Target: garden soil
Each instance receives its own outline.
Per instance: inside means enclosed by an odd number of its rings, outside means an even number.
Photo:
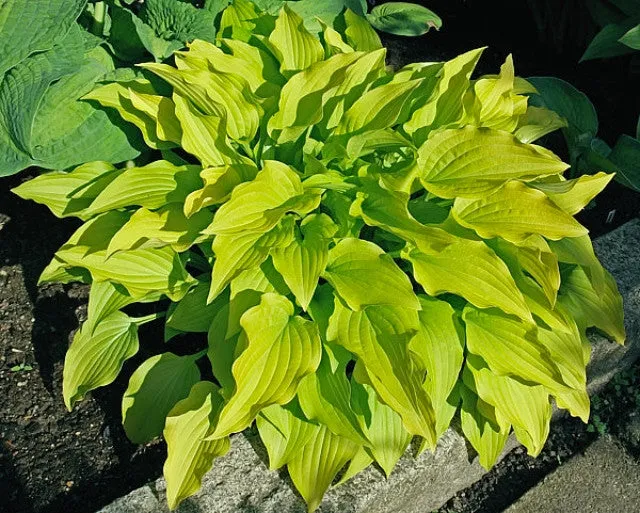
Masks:
[[[75,330],[86,313],[88,287],[75,285],[37,286],[38,277],[54,253],[79,224],[74,220],[57,220],[46,208],[19,199],[8,191],[30,176],[28,172],[0,182],[0,399],[0,511],[8,513],[89,513],[160,475],[165,452],[162,441],[139,447],[127,442],[120,423],[120,399],[132,370],[145,358],[161,350],[161,333],[145,326],[140,332],[142,352],[126,365],[117,383],[96,391],[69,413],[63,404],[61,390],[63,358]],[[586,92],[595,104],[601,119],[600,136],[612,145],[620,133],[634,133],[639,107],[640,76],[632,72],[631,61],[627,58],[577,65],[580,47],[559,48],[542,45],[524,2],[471,2],[434,0],[428,3],[445,18],[443,30],[415,39],[385,37],[391,64],[450,58],[473,47],[489,45],[480,72],[494,73],[509,52],[513,52],[517,71],[521,76],[552,75],[567,79]],[[455,497],[442,512],[499,512],[572,453],[583,450],[597,436],[577,421],[565,420],[555,424],[547,447],[536,461],[517,450],[476,485]],[[596,206],[581,217],[595,236],[610,230],[637,215],[640,203],[636,194],[615,185],[598,199]],[[617,409],[608,426],[617,430],[615,418],[638,409],[634,402],[624,402],[614,389],[608,399]],[[562,155],[561,137],[548,142]]]

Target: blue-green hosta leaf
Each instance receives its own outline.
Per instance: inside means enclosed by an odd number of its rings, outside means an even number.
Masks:
[[[256,423],[261,439],[267,450],[269,457],[269,469],[275,470],[280,468],[296,458],[306,444],[319,433],[320,427],[305,420],[303,415],[295,410],[300,409],[289,406],[285,407],[275,404],[262,409],[256,418]]]
[[[404,128],[412,137],[417,146],[421,145],[427,138],[430,131],[434,128],[440,128],[459,121],[463,115],[463,98],[470,85],[470,77],[485,48],[470,51],[444,63],[443,67],[439,74],[439,80],[433,93],[426,103],[414,111],[410,120],[404,124]]]
[[[587,234],[588,230],[579,223],[569,214],[560,209],[544,192],[528,187],[520,181],[511,181],[491,194],[480,199],[471,199],[457,198],[451,211],[456,221],[463,226],[472,229],[483,238],[499,237],[516,244],[521,243],[531,235],[538,234],[552,240],[557,240],[567,237],[579,237]]]
[[[640,50],[640,24],[635,26],[626,32],[619,40],[619,42],[635,50]]]
[[[527,80],[536,88],[536,93],[529,99],[533,106],[545,107],[555,112],[567,121],[566,133],[571,145],[579,144],[580,139],[595,137],[598,131],[598,118],[594,106],[586,95],[567,82],[555,77],[532,77]]]
[[[614,174],[609,174],[602,172],[592,175],[585,175],[575,179],[558,182],[534,182],[530,184],[537,189],[542,191],[558,206],[570,215],[575,215],[591,202],[591,200],[601,192],[613,178]]]
[[[597,293],[583,268],[578,266],[573,269],[563,280],[560,291],[559,301],[568,309],[582,330],[593,325],[604,332],[620,344],[624,343],[626,337],[623,316],[622,300],[614,278],[605,269],[605,287],[601,293]]]
[[[254,269],[261,265],[268,257],[270,251],[289,246],[293,240],[295,222],[293,216],[287,214],[279,224],[266,233],[258,232],[247,232],[238,234],[218,235],[214,238],[213,248],[216,258],[213,266],[211,287],[208,300],[211,301],[221,293],[230,281],[237,277],[242,271]]]
[[[320,275],[325,271],[329,256],[329,243],[337,231],[337,227],[330,217],[324,214],[314,214],[305,218],[301,225],[301,229],[303,236],[302,240],[294,239],[290,245],[275,249],[271,254],[275,268],[280,273],[302,307],[306,311],[316,289]]]
[[[407,2],[389,2],[374,7],[366,17],[369,22],[377,29],[386,32],[397,35],[406,36],[419,36],[425,34],[432,28],[439,30],[442,25],[442,21],[440,17],[432,11],[421,5]]]
[[[235,383],[233,388],[224,388],[222,392],[227,401],[221,411],[219,419],[211,436],[218,439],[248,427],[261,409],[272,404],[286,404],[292,399],[302,378],[316,370],[321,360],[321,344],[317,326],[312,322],[293,315],[293,305],[284,297],[277,294],[264,294],[259,305],[248,310],[241,316],[240,323],[243,330],[238,341],[239,354],[233,364],[232,372]]]
[[[616,23],[606,24],[590,43],[580,60],[583,61],[597,59],[610,58],[631,53],[635,50],[632,46],[624,44],[621,40],[627,33],[635,27],[637,23],[637,19],[631,19]]]
[[[499,308],[506,313],[513,314],[527,321],[533,321],[532,316],[505,263],[484,242],[459,239],[436,253],[423,252],[418,249],[407,248],[402,256],[412,263],[416,280],[430,296],[434,296],[447,292],[461,296],[479,308]]]
[[[344,32],[347,40],[347,43],[357,51],[363,51],[370,52],[382,48],[382,44],[378,35],[367,20],[349,8],[343,13],[345,28]]]
[[[140,65],[158,75],[172,86],[176,95],[190,101],[206,115],[219,115],[222,111],[226,116],[226,124],[229,138],[240,141],[248,141],[252,140],[258,129],[263,112],[256,98],[251,91],[248,82],[242,77],[234,73],[215,72],[197,69],[186,69],[180,70],[166,64],[147,63]]]
[[[193,245],[203,241],[209,237],[200,233],[212,222],[213,213],[206,211],[201,211],[187,219],[182,210],[182,206],[177,203],[170,203],[156,211],[151,211],[145,208],[138,209],[120,230],[114,235],[107,250],[108,257],[119,251],[134,249],[170,246],[178,253],[184,252]]]
[[[105,318],[93,328],[89,325],[83,325],[76,333],[72,343],[66,355],[63,373],[63,396],[66,407],[71,410],[76,402],[84,398],[86,393],[99,387],[107,385],[114,381],[119,373],[125,361],[137,353],[138,349],[137,323],[122,312],[116,311]]]
[[[81,29],[77,27],[69,31],[65,39],[49,51],[32,55],[13,68],[4,76],[0,89],[0,119],[2,123],[0,130],[0,175],[10,175],[30,165],[35,165],[48,169],[62,169],[93,160],[120,162],[134,158],[139,154],[137,138],[132,131],[113,123],[106,113],[85,102],[77,100],[89,92],[98,80],[113,69],[113,62],[104,49],[98,47],[86,53]]]
[[[352,385],[359,386],[350,382],[346,373],[346,368],[351,358],[351,354],[339,346],[325,343],[322,359],[316,372],[305,377],[300,383],[297,394],[302,410],[307,418],[328,427],[333,433],[351,440],[360,444],[369,443],[360,420],[351,405],[352,393]],[[365,406],[367,402],[365,393]],[[364,415],[365,411],[359,414]]]
[[[480,198],[504,185],[507,180],[517,179],[529,181],[539,177],[560,174],[569,167],[550,151],[535,145],[521,143],[516,137],[506,132],[483,128],[467,127],[463,129],[445,130],[435,135],[425,142],[418,150],[418,164],[422,171],[420,178],[423,185],[429,192],[444,198]]]
[[[330,319],[326,338],[341,345],[359,358],[365,368],[367,377],[373,386],[381,400],[401,415],[405,427],[409,433],[421,436],[426,439],[431,447],[435,447],[435,414],[430,400],[423,386],[424,374],[416,358],[409,349],[409,342],[419,328],[419,322],[416,310],[394,306],[368,306],[360,311],[352,311],[336,298],[334,312]]]
[[[55,0],[51,1],[13,0],[3,4],[3,11],[0,20],[0,76],[35,52],[43,52],[51,49],[59,42],[72,27],[86,4],[86,0]]]
[[[175,509],[181,501],[193,494],[200,488],[202,477],[211,469],[214,459],[225,455],[231,446],[229,437],[211,440],[207,437],[222,406],[222,398],[218,392],[218,387],[211,382],[201,381],[192,387],[188,397],[179,402],[170,412],[167,418],[163,433],[167,446],[168,454],[163,469],[164,477],[167,483],[167,501],[170,508]]]
[[[288,472],[296,488],[307,504],[308,511],[315,511],[321,503],[323,495],[329,487],[340,470],[357,454],[359,446],[350,440],[335,435],[325,426],[320,426],[303,448],[288,464]]]
[[[58,217],[76,216],[86,220],[85,210],[105,187],[118,176],[121,171],[116,169],[113,165],[102,161],[96,161],[81,165],[70,172],[55,171],[43,174],[25,182],[11,191],[24,199],[30,199],[45,205]]]
[[[317,190],[305,191],[300,180],[300,176],[289,166],[277,161],[264,161],[263,167],[254,180],[237,186],[233,191],[230,200],[223,204],[216,213],[212,225],[208,228],[207,232],[212,234],[221,235],[239,234],[245,232],[263,233],[275,227],[287,212],[295,212],[302,215],[312,211],[317,207],[320,201],[320,196]]]
[[[568,126],[567,121],[554,111],[541,107],[529,106],[525,114],[519,118],[518,126],[513,134],[523,143],[532,143],[552,132]]]
[[[366,0],[325,0],[321,2],[314,0],[299,0],[287,4],[290,8],[299,14],[303,18],[305,25],[309,31],[315,34],[320,31],[321,23],[325,23],[332,26],[345,7],[349,8],[362,17],[367,9]],[[284,3],[280,0],[275,3]]]
[[[85,213],[92,215],[124,207],[135,206],[144,207],[148,209],[156,209],[173,202],[183,202],[187,195],[197,189],[202,187],[202,181],[199,175],[201,167],[193,165],[176,166],[167,161],[161,160],[144,166],[125,169],[99,193]]]
[[[466,339],[469,352],[483,358],[494,373],[501,376],[511,376],[544,385],[547,389],[556,389],[564,385],[562,377],[557,367],[553,362],[548,351],[536,338],[536,328],[514,318],[507,316],[496,310],[483,311],[467,306],[463,313],[463,320],[466,325]]]
[[[478,454],[480,464],[488,470],[494,465],[501,454],[508,438],[511,428],[499,425],[495,417],[495,410],[478,398],[477,394],[465,386],[461,386],[462,405],[460,412],[462,431]]]
[[[611,162],[616,166],[616,177],[617,181],[630,188],[640,192],[640,139],[631,137],[623,134],[618,140],[608,157]]]
[[[84,96],[82,100],[94,100],[104,107],[116,109],[124,120],[134,124],[141,132],[146,144],[150,147],[156,149],[165,149],[174,147],[181,141],[181,130],[179,122],[175,114],[175,106],[170,99],[156,94],[151,84],[147,80],[139,78],[126,82],[115,82],[104,85],[95,89]]]
[[[280,62],[280,70],[283,75],[288,76],[305,69],[324,58],[324,50],[319,40],[306,29],[302,18],[285,4],[281,10],[275,23],[275,28],[268,38],[269,45]]]
[[[150,358],[140,365],[131,377],[122,401],[122,412],[123,426],[128,438],[135,444],[145,443],[162,434],[167,416],[177,403],[187,397],[191,389],[200,379],[200,372],[195,362],[199,355],[179,356],[172,353],[164,353]]]
[[[436,437],[438,438],[446,431],[457,408],[456,402],[451,400],[451,396],[458,379],[463,364],[464,338],[464,330],[454,309],[446,302],[424,296],[420,296],[421,309],[418,314],[420,323],[418,334],[410,343],[410,349],[421,357],[427,371],[424,386],[428,393],[434,409],[436,420]]]
[[[540,453],[548,436],[552,410],[548,393],[542,385],[530,386],[508,376],[495,375],[488,367],[484,366],[482,360],[474,356],[467,359],[466,369],[472,376],[474,387],[480,399],[495,408],[498,422],[504,429],[511,424],[519,441],[527,448],[530,455],[535,457]]]
[[[328,263],[322,276],[331,284],[339,296],[354,310],[359,310],[368,305],[393,305],[405,308],[419,310],[419,303],[411,284],[405,273],[400,269],[390,256],[385,253],[379,246],[371,242],[353,238],[344,238],[335,247],[330,250]],[[375,281],[370,280],[372,276],[376,276]]]
[[[356,388],[358,397],[354,398],[355,403],[361,402],[360,408],[366,407],[365,411],[358,411],[361,424],[367,438],[366,448],[383,470],[388,478],[399,459],[403,456],[413,436],[408,433],[404,427],[401,416],[390,407],[379,400],[373,388],[365,384]]]

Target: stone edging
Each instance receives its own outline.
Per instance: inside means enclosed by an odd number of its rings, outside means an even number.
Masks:
[[[442,438],[435,453],[426,453],[415,459],[406,454],[387,481],[373,466],[363,472],[344,485],[330,490],[326,495],[319,511],[325,513],[424,513],[438,508],[459,491],[479,480],[485,472],[475,459],[470,462],[464,440],[450,429]],[[215,461],[213,470],[205,476],[201,492],[183,502],[177,513],[305,513],[306,509],[302,500],[295,494],[285,472],[280,473],[268,471],[266,454],[255,433],[247,432],[233,436],[231,453]],[[627,345],[623,347],[596,336],[591,337],[593,344],[592,361],[589,367],[589,390],[592,394],[603,386],[619,371],[630,366],[640,355],[640,220],[634,220],[594,242],[595,250],[604,265],[615,277],[625,302],[625,321],[627,332]],[[165,484],[162,478],[134,491],[102,509],[97,513],[168,513],[164,496]],[[508,443],[505,454],[518,445],[512,437]]]

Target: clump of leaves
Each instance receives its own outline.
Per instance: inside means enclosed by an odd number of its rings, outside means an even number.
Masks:
[[[535,77],[528,79],[537,90],[531,97],[531,103],[538,106],[543,106],[556,112],[567,124],[562,130],[568,147],[571,165],[571,175],[575,177],[600,171],[607,171],[615,173],[615,180],[629,188],[640,191],[640,119],[639,117],[635,137],[625,134],[620,136],[613,147],[597,136],[599,124],[598,116],[594,106],[586,95],[567,82],[553,77]]]
[[[640,2],[636,0],[593,0],[587,4],[593,18],[601,29],[591,42],[582,57],[583,61],[592,59],[609,58],[640,51]]]
[[[510,56],[497,75],[470,80],[483,49],[473,50],[445,63],[414,63],[395,72],[385,67],[385,52],[370,24],[346,10],[343,27],[324,26],[320,41],[306,29],[300,16],[285,6],[277,17],[224,11],[217,45],[198,40],[175,56],[175,65],[151,63],[142,66],[170,84],[173,92],[164,96],[144,77],[101,86],[86,97],[114,109],[140,130],[149,146],[162,152],[163,160],[122,169],[105,162],[90,162],[71,171],[47,173],[16,188],[16,194],[45,204],[59,217],[74,216],[84,221],[43,272],[41,282],[92,282],[87,319],[75,336],[65,359],[63,394],[69,409],[94,388],[113,382],[124,362],[138,351],[138,326],[157,317],[132,318],[121,310],[130,303],[171,300],[165,319],[167,339],[191,332],[207,334],[201,352],[180,356],[168,352],[148,359],[134,372],[122,402],[124,428],[135,443],[163,435],[169,448],[164,472],[170,508],[198,490],[203,475],[229,448],[234,434],[256,423],[273,469],[284,467],[312,511],[341,469],[345,481],[375,461],[388,475],[414,436],[422,439],[421,449],[432,449],[455,417],[486,468],[494,464],[512,430],[533,456],[540,452],[549,431],[551,401],[587,422],[589,413],[585,371],[590,349],[584,331],[593,325],[623,343],[622,302],[614,281],[595,256],[587,231],[573,217],[609,182],[611,174],[565,180],[566,163],[533,141],[564,124],[554,112],[527,104],[532,85],[516,77]],[[203,379],[196,362],[209,367],[213,379]]]

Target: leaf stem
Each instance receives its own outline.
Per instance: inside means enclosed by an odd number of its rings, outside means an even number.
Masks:
[[[102,37],[104,29],[107,7],[105,1],[99,1],[94,4],[94,13],[93,18],[94,18],[91,32],[96,35]]]
[[[142,317],[132,318],[132,321],[136,323],[139,326],[166,316],[166,311],[162,311],[164,312],[158,312],[151,314]]]

